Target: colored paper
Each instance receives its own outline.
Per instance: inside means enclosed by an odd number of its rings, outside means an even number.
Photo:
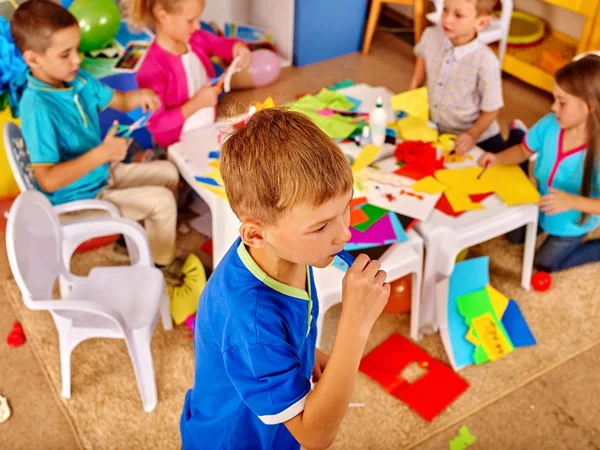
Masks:
[[[377,156],[381,152],[381,147],[372,144],[368,144],[363,147],[358,155],[354,161],[352,165],[352,171],[356,172],[360,171],[374,162]]]
[[[321,115],[316,112],[319,109],[324,109],[320,107],[314,108],[301,106],[296,104],[291,104],[290,109],[304,114],[313,120],[317,126],[331,138],[334,139],[346,139],[357,129],[358,125],[351,122],[352,119],[348,117],[344,117],[338,114],[327,117]]]
[[[462,425],[458,431],[458,435],[449,441],[449,450],[464,450],[471,445],[476,441],[476,437],[472,434],[466,425]]]
[[[433,195],[422,193],[418,193],[407,187],[401,187],[384,184],[379,184],[368,181],[364,183],[368,190],[367,196],[369,203],[379,207],[384,208],[402,215],[414,218],[418,220],[426,220],[433,210],[441,194]]]
[[[359,370],[377,382],[389,393],[407,404],[416,412],[427,421],[431,421],[464,392],[469,388],[468,383],[453,371],[450,367],[431,357],[428,353],[399,334],[392,334],[388,339],[378,346],[362,359]],[[427,373],[412,383],[401,377],[402,370],[414,362],[427,368]]]
[[[419,118],[409,116],[398,120],[396,127],[401,138],[405,140],[414,141],[433,142],[437,141],[439,133],[435,130],[429,127],[426,120]]]
[[[473,327],[470,327],[465,337],[467,340],[468,341],[476,347],[480,345],[480,343],[479,339],[475,335]]]
[[[478,181],[477,178],[483,169],[480,167],[467,167],[469,168],[455,169],[443,169],[435,172],[435,178],[439,181],[451,188],[461,191],[466,195],[494,192],[496,187],[492,181],[486,177],[487,173],[493,169],[489,169]]]
[[[459,217],[465,213],[463,212],[455,212],[448,201],[445,194],[443,194],[438,201],[436,205],[436,209],[443,213],[452,217]],[[491,195],[493,193],[487,193],[485,194],[479,194],[469,195],[469,197],[472,201],[477,203],[481,202]]]
[[[365,232],[367,230],[380,219],[386,215],[389,211],[385,209],[369,204],[365,204],[361,208],[368,217],[368,221],[357,225],[352,227],[361,232]]]
[[[473,327],[481,343],[481,345],[492,362],[513,351],[514,348],[501,328],[502,327],[492,314],[489,312],[481,316],[472,319]]]
[[[502,322],[514,346],[517,347],[536,345],[536,340],[531,331],[516,301],[514,300],[510,300],[502,318]]]
[[[457,304],[457,298],[463,295],[477,290],[484,289],[489,283],[489,257],[481,257],[467,260],[460,263],[456,264],[453,272],[450,278],[449,284],[447,310],[447,324],[450,343],[451,348],[446,348],[446,352],[453,358],[455,367],[459,369],[466,366],[471,365],[475,362],[473,356],[473,346],[465,338],[469,328],[464,319],[459,312]]]
[[[464,192],[455,188],[451,188],[446,190],[444,194],[453,211],[457,212],[461,212],[486,209],[485,207],[479,203],[473,202],[468,195]]]
[[[391,98],[391,106],[394,111],[404,111],[407,115],[415,117],[425,121],[429,121],[429,109],[427,93],[427,88],[423,87],[417,89],[411,90],[395,95]]]
[[[415,180],[420,180],[428,176],[430,176],[427,170],[415,165],[411,164],[405,164],[394,172],[395,174]]]
[[[350,251],[369,247],[389,244],[406,241],[407,237],[398,219],[394,213],[385,212],[387,213],[364,232],[359,231],[353,227],[350,227],[351,237],[345,248]],[[367,247],[363,245],[357,246],[354,244],[369,244]]]
[[[357,208],[350,211],[350,226],[353,226],[358,225],[365,222],[369,220],[369,218],[361,208]]]
[[[489,284],[486,288],[495,314],[497,318],[502,318],[509,303],[509,299],[490,285]]]
[[[356,197],[351,200],[349,206],[351,210],[357,207],[367,203],[367,198],[365,197]]]
[[[410,187],[415,191],[431,194],[437,194],[445,191],[447,188],[446,186],[431,176],[429,176],[420,180]]]

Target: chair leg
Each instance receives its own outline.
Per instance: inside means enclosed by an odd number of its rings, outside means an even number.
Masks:
[[[410,337],[416,342],[420,340],[421,336],[419,326],[420,307],[421,293],[421,270],[412,273],[411,302],[410,334]]]
[[[522,274],[522,287],[528,292],[531,288],[531,279],[532,275],[535,251],[537,232],[537,220],[536,222],[532,222],[526,225],[526,233],[524,250]]]
[[[160,313],[162,325],[164,330],[172,330],[173,327],[171,315],[169,298],[165,286],[165,290],[162,297],[160,305]]]
[[[372,0],[372,2],[369,14],[367,25],[365,32],[363,43],[362,54],[366,55],[369,53],[373,37],[378,23],[381,10],[382,0]]]
[[[155,409],[157,402],[157,394],[154,370],[150,344],[151,342],[151,327],[147,327],[135,330],[125,330],[125,339],[134,370],[144,410],[149,413]]]
[[[60,364],[61,368],[61,383],[62,381],[61,394],[63,398],[71,398],[71,372],[70,359],[72,348],[70,340],[71,328],[71,321],[67,319],[53,315],[52,316],[56,325],[59,341]]]

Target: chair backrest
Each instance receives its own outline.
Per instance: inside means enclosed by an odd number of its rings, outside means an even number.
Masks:
[[[37,191],[25,191],[19,195],[13,204],[8,217],[6,239],[8,258],[13,275],[20,289],[27,306],[31,308],[34,301],[39,300],[52,300],[52,290],[57,277],[65,271],[62,259],[62,231],[57,217],[48,199],[41,193]]]
[[[19,127],[10,121],[4,124],[3,132],[4,146],[9,164],[16,182],[21,192],[36,189],[36,182],[31,167],[29,156]]]

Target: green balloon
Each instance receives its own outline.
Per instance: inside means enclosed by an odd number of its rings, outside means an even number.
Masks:
[[[81,31],[81,41],[79,51],[86,52],[104,48],[118,33],[120,26],[120,12],[114,0],[76,0],[69,9],[78,21]]]

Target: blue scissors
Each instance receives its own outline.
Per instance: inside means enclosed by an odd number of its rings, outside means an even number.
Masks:
[[[149,118],[153,114],[150,112],[148,112],[135,122],[130,125],[118,125],[116,136],[120,135],[125,138],[129,138],[133,132],[137,130],[146,126]]]

